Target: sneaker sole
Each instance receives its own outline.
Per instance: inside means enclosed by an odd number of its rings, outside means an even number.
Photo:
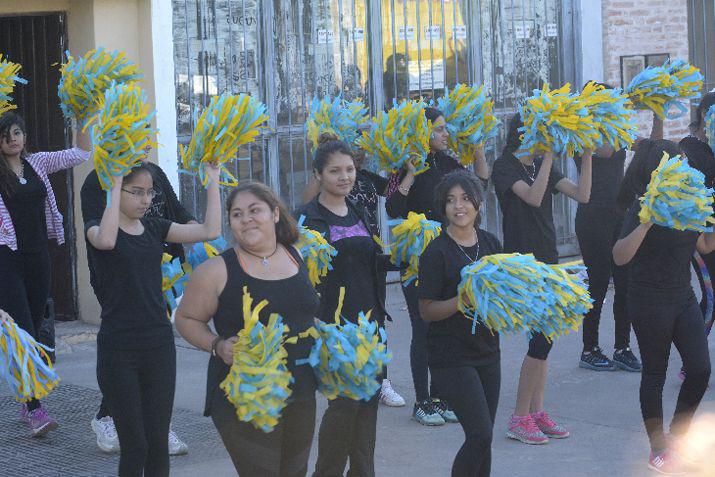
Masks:
[[[636,368],[632,367],[620,362],[614,361],[615,364],[618,369],[624,370],[629,372],[638,373],[642,372],[642,368]]]
[[[40,437],[45,435],[49,432],[53,430],[57,429],[58,425],[57,422],[49,422],[39,428],[31,430],[32,437]]]
[[[382,397],[379,402],[384,405],[390,407],[402,407],[406,406],[406,402],[398,403],[392,403],[382,399]]]
[[[188,448],[183,449],[182,447],[182,449],[176,452],[169,452],[169,455],[172,456],[178,456],[187,455],[189,452]]]
[[[565,439],[570,437],[570,433],[569,433],[558,435],[551,434],[545,433],[547,436],[547,437],[555,439]]]
[[[543,445],[548,443],[549,441],[548,439],[543,441],[535,441],[524,438],[510,431],[507,431],[506,436],[508,438],[516,440],[526,444],[533,445]]]
[[[439,422],[434,422],[434,423],[417,419],[416,417],[412,416],[411,419],[420,424],[424,426],[433,427],[445,425],[446,423],[445,421]]]
[[[665,472],[657,468],[650,463],[648,463],[648,469],[662,475],[669,475],[673,476],[680,475],[685,475],[688,473],[684,471],[675,473],[673,472]]]
[[[614,371],[618,369],[617,366],[609,367],[600,367],[592,365],[591,364],[580,361],[579,363],[579,367],[585,369],[596,371]]]

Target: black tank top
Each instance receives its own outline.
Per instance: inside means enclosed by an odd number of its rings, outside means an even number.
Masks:
[[[243,287],[246,286],[253,299],[254,306],[265,299],[270,303],[260,312],[259,321],[266,325],[272,312],[282,316],[284,322],[290,329],[288,336],[294,336],[313,326],[319,305],[319,298],[309,279],[307,268],[297,251],[292,247],[285,248],[299,266],[298,272],[291,277],[277,280],[264,280],[252,277],[244,271],[240,263],[235,248],[230,248],[221,254],[227,268],[227,279],[225,287],[218,299],[218,307],[213,320],[218,335],[227,338],[234,336],[245,326],[242,312],[243,302]],[[296,360],[307,358],[314,342],[313,338],[299,338],[297,344],[285,344],[288,357],[287,366],[293,377],[291,401],[313,399],[317,386],[316,378],[310,365],[306,364],[296,366]],[[205,415],[210,415],[210,405],[216,392],[224,394],[219,385],[229,373],[230,366],[226,365],[221,358],[212,356],[209,361],[207,379],[207,390]]]

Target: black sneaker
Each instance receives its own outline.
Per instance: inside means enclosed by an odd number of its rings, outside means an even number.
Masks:
[[[617,369],[615,364],[607,357],[603,353],[599,346],[595,346],[591,352],[586,351],[582,352],[579,367],[597,371],[613,371]]]
[[[636,356],[631,351],[630,347],[628,347],[623,349],[615,351],[613,357],[613,363],[619,368],[631,372],[642,372],[642,366],[640,362]]]
[[[426,399],[415,403],[413,411],[412,418],[419,423],[426,426],[437,426],[444,425],[445,421],[435,407],[430,399]]]
[[[432,403],[434,407],[439,414],[444,420],[446,422],[451,423],[455,423],[459,422],[459,421],[455,413],[451,409],[446,401],[435,398],[432,398]]]

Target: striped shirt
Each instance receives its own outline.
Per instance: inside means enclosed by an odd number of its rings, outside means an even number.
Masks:
[[[59,212],[54,193],[49,180],[48,175],[64,169],[69,169],[89,159],[90,153],[78,148],[52,152],[41,152],[30,155],[25,159],[35,171],[46,187],[47,193],[45,204],[45,210],[48,238],[56,240],[59,245],[64,243],[63,215]],[[8,210],[0,195],[0,246],[5,245],[15,252],[17,249],[17,239],[15,230]]]

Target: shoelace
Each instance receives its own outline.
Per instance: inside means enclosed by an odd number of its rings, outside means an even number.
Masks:
[[[558,426],[557,425],[550,417],[546,412],[543,413],[539,415],[539,420],[541,420],[546,426],[550,428],[554,428]]]
[[[178,437],[173,430],[170,430],[169,435],[169,439],[172,443],[176,444],[180,444],[181,442]]]
[[[537,425],[534,419],[529,419],[527,420],[526,421],[525,428],[527,435],[534,435],[541,434],[542,432]]]
[[[112,424],[108,422],[100,421],[100,425],[103,431],[108,438],[113,439],[116,437],[116,428]]]

